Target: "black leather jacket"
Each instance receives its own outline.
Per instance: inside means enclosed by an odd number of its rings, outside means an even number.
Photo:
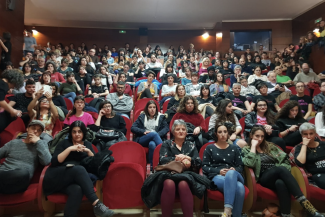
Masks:
[[[256,126],[257,120],[257,116],[256,112],[253,111],[253,112],[247,114],[245,118],[245,138],[248,137],[249,133],[253,127],[255,124]],[[273,124],[274,125],[271,125],[274,132],[274,135],[273,133],[271,134],[272,136],[278,134],[278,132],[275,132],[279,130],[279,127],[277,125]]]

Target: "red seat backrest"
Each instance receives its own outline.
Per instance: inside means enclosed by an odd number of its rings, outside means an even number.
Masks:
[[[203,155],[205,150],[208,145],[213,144],[216,142],[209,142],[205,144],[201,147],[199,154],[199,155],[201,159],[202,161],[203,159]]]
[[[92,118],[93,116],[94,121],[95,123],[98,118],[98,113],[95,112],[87,111],[87,113],[91,114]]]
[[[164,114],[167,110],[169,101],[170,101],[170,98],[166,100],[163,105],[163,112]]]
[[[146,156],[145,151],[141,145],[135,142],[131,141],[122,141],[124,142],[119,142],[111,146],[109,149],[113,152],[112,155],[114,158],[114,163],[123,162],[127,163],[128,162],[132,163],[136,163],[142,166],[144,170],[145,173],[146,169]]]
[[[131,141],[131,130],[132,124],[130,119],[124,116],[122,116],[126,124],[126,130],[127,128],[126,137],[128,141]]]
[[[283,107],[285,103],[289,101],[289,99],[285,99],[281,101],[279,107],[282,108]]]
[[[0,134],[0,139],[1,137],[0,143],[0,147],[1,147],[11,140],[15,139],[18,134],[18,133],[23,132],[23,133],[26,131],[24,122],[23,121],[21,118],[17,118],[17,119],[10,123]]]
[[[206,118],[205,121],[206,129],[209,129],[209,123],[211,116],[210,116]]]
[[[64,97],[62,98],[65,100],[67,107],[68,110],[72,110],[73,109],[73,105],[71,101],[68,99]]]
[[[228,86],[232,85],[231,84],[230,78],[227,78],[225,81]]]
[[[296,86],[292,86],[292,87],[287,88],[290,89],[293,95],[296,95],[297,93],[295,87]]]
[[[153,100],[155,101],[158,111],[160,111],[160,107],[158,102],[155,100],[151,98],[145,98],[138,100],[135,104],[134,109],[134,113],[139,110],[143,111],[148,101]]]
[[[89,104],[94,98],[85,98],[85,102]]]
[[[133,123],[137,120],[142,111],[143,110],[137,110],[134,115],[133,119]]]
[[[155,168],[159,163],[159,158],[160,154],[159,154],[162,144],[160,144],[155,148],[153,156],[153,168]]]
[[[315,117],[314,117],[310,119],[309,122],[310,123],[314,124],[315,126]]]
[[[241,134],[242,133],[243,133],[245,129],[245,117],[244,117],[240,119],[239,122],[242,128]]]
[[[55,123],[52,131],[52,135],[53,137],[59,132],[62,130],[63,126],[61,123],[62,122],[58,119],[60,118],[58,118]]]

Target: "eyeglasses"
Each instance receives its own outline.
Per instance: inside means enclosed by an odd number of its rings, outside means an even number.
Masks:
[[[111,108],[111,106],[103,106],[104,110],[105,109]]]
[[[42,100],[41,103],[49,103],[49,101],[47,100]]]

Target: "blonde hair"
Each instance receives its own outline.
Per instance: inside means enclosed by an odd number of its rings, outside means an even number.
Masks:
[[[208,61],[210,65],[210,59],[207,57],[205,57],[204,59],[203,57],[202,64],[206,61]]]

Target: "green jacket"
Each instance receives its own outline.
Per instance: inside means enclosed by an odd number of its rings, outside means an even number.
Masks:
[[[250,152],[250,147],[247,146],[242,149],[242,161],[244,165],[253,169],[255,174],[256,181],[258,181],[260,174],[261,166],[261,162],[260,155],[255,153]],[[284,152],[276,146],[271,143],[269,143],[270,148],[271,146],[270,152],[270,156],[274,157],[277,161],[275,166],[283,166],[286,168],[290,171],[291,171],[291,166],[288,158],[285,152]]]

